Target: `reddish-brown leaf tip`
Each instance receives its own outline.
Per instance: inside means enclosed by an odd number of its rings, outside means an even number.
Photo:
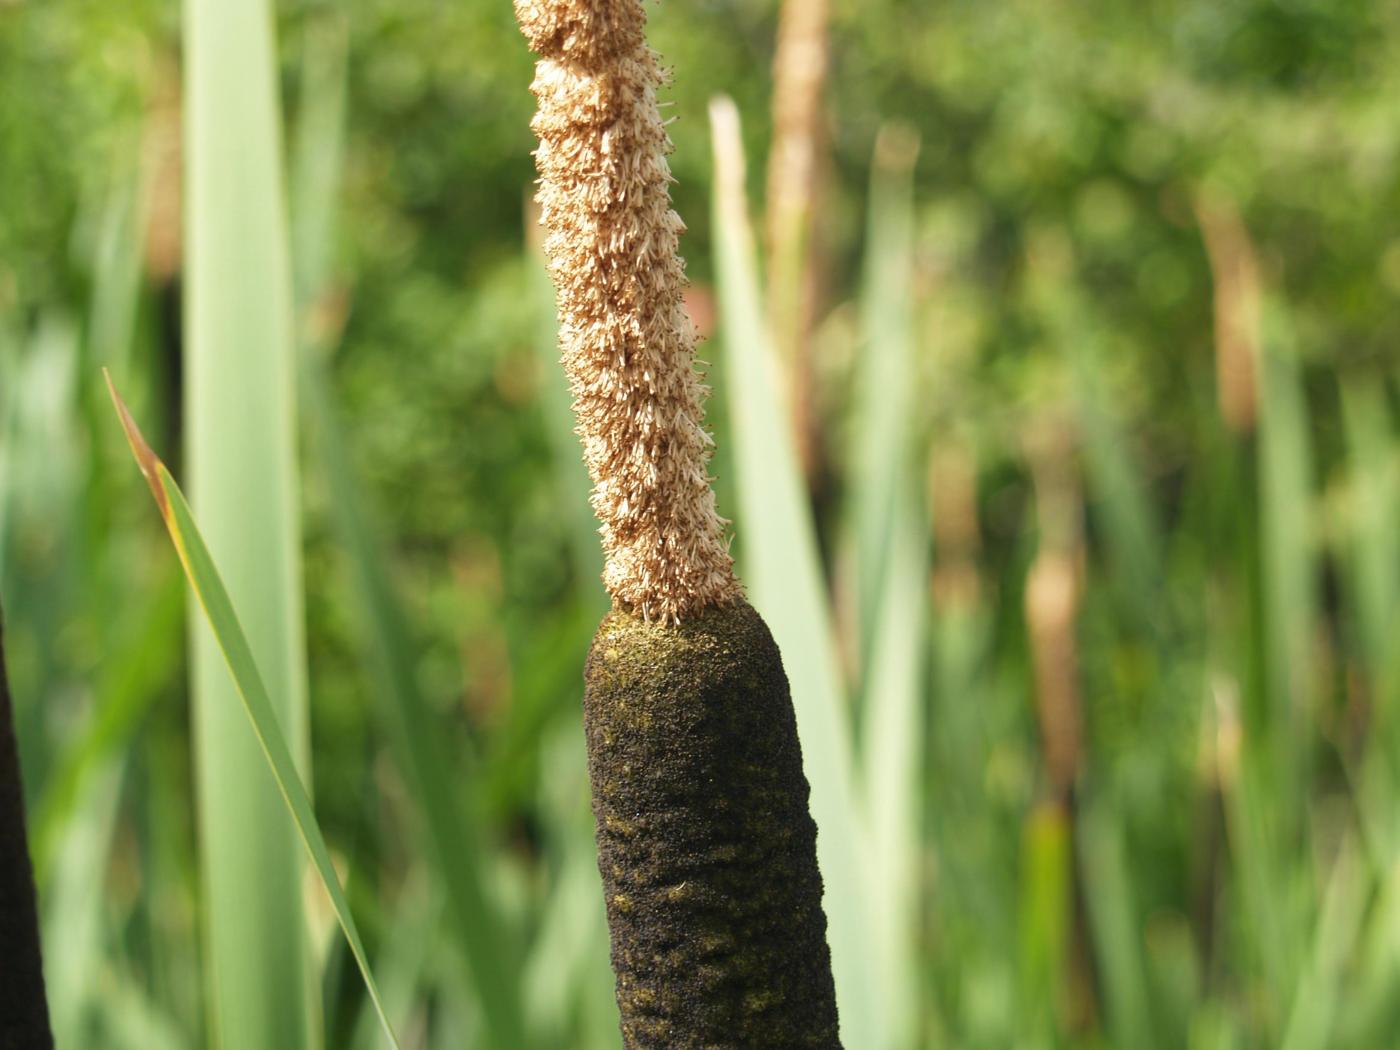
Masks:
[[[159,478],[159,468],[164,465],[150,447],[116,388],[108,369],[103,368],[103,375],[130,447],[139,467],[151,490],[162,516],[169,523],[170,511],[167,496]]]

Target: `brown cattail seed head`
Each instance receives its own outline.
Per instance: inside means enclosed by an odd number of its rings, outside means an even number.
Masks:
[[[541,56],[531,89],[540,104],[531,126],[540,140],[536,157],[544,246],[557,295],[563,364],[569,377],[584,457],[595,486],[592,498],[607,559],[603,581],[617,604],[645,618],[673,621],[741,596],[707,471],[711,440],[703,425],[704,386],[694,368],[695,335],[683,307],[684,269],[677,248],[684,225],[670,206],[668,153],[671,147],[655,98],[664,76],[644,37],[645,15],[641,0],[517,0],[514,8],[530,47]]]

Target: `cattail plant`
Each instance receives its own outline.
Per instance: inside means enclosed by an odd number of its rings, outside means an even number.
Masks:
[[[1222,422],[1236,434],[1248,434],[1256,423],[1261,310],[1261,294],[1259,272],[1253,245],[1236,206],[1226,197],[1202,192],[1192,200],[1203,237],[1212,278],[1217,399]]]
[[[773,142],[768,162],[766,198],[769,320],[775,346],[789,389],[796,446],[805,472],[811,480],[819,469],[819,451],[814,416],[814,367],[809,347],[814,321],[817,284],[814,219],[818,211],[824,160],[823,100],[828,66],[829,0],[784,0],[780,13],[772,73]]]
[[[1083,551],[1080,495],[1073,467],[1072,435],[1062,420],[1047,418],[1034,424],[1025,441],[1033,475],[1037,517],[1041,534],[1040,547],[1028,574],[1024,599],[1025,622],[1030,645],[1035,684],[1036,715],[1040,726],[1045,768],[1052,800],[1063,807],[1070,804],[1081,761],[1081,722],[1076,631],[1080,597]]]
[[[559,313],[561,346],[606,555],[604,582],[614,604],[599,628],[585,666],[584,716],[600,868],[605,892],[623,1040],[626,1047],[839,1047],[835,1001],[808,793],[787,679],[768,627],[742,597],[708,475],[710,440],[703,423],[704,388],[694,368],[695,336],[681,304],[685,273],[677,249],[683,224],[670,205],[667,137],[655,98],[664,76],[645,38],[642,0],[516,0],[517,18],[539,60],[534,84],[541,219]]]
[[[3,628],[0,624],[0,1050],[41,1050],[52,1046],[43,977],[34,886],[28,850],[18,751],[4,660]]]
[[[1084,891],[1070,882],[1080,877],[1069,844],[1075,841],[1080,812],[1076,790],[1083,758],[1077,631],[1084,559],[1081,491],[1074,463],[1074,435],[1067,421],[1052,412],[1033,420],[1024,438],[1032,476],[1040,545],[1025,582],[1024,613],[1034,680],[1034,705],[1040,732],[1046,791],[1027,821],[1025,850],[1032,866],[1061,875],[1041,883],[1051,888],[1045,901],[1046,928],[1057,932],[1044,938],[1042,951],[1027,956],[1027,980],[1042,987],[1055,1003],[1061,1025],[1070,1031],[1082,1030],[1094,1011],[1083,915],[1077,905]]]

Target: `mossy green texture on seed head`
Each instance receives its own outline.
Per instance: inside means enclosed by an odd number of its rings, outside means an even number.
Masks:
[[[663,625],[614,609],[601,623],[586,664],[584,712],[600,868],[604,885],[624,1043],[626,1048],[840,1048],[812,819],[789,688],[776,645],[761,618],[746,602],[740,601],[695,615],[678,626]]]

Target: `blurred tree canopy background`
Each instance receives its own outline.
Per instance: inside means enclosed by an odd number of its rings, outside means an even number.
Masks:
[[[873,157],[888,121],[917,146],[909,220],[914,360],[911,444],[931,523],[930,632],[918,668],[927,732],[921,791],[916,1046],[1383,1047],[1400,1017],[1400,871],[1394,826],[1400,518],[1394,394],[1400,314],[1400,6],[1389,0],[1098,0],[1077,4],[833,0],[813,242],[814,507],[848,671],[859,680],[844,505],[857,481],[862,323]],[[493,847],[485,866],[524,943],[566,945],[526,975],[556,1046],[616,1046],[578,729],[579,666],[604,600],[580,528],[578,459],[563,457],[548,300],[530,238],[532,63],[505,0],[288,0],[277,5],[293,231],[322,205],[336,216],[320,267],[332,276],[297,319],[302,336],[324,349],[356,473],[376,511],[415,642],[414,666]],[[193,1046],[202,1028],[180,586],[100,389],[99,366],[142,377],[137,401],[177,476],[181,473],[179,5],[155,0],[0,0],[0,590],[28,781],[56,1023],[82,1046]],[[414,808],[376,730],[328,484],[314,465],[305,470],[306,573],[316,807],[418,1045],[463,1045],[476,1021],[458,968],[432,940],[394,952],[403,930],[435,927],[410,827]],[[731,94],[743,117],[751,200],[763,200],[778,3],[671,0],[649,7],[653,43],[674,75],[666,96],[696,324],[711,334],[716,259],[707,99]],[[322,913],[329,1045],[369,1045],[361,994]],[[719,353],[711,374],[719,502],[745,540]],[[578,918],[548,940],[552,908]]]

